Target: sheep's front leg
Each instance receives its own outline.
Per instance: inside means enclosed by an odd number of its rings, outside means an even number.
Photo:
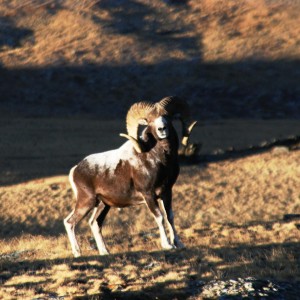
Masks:
[[[171,243],[177,247],[178,248],[183,248],[185,247],[183,243],[180,240],[175,228],[174,223],[174,216],[172,208],[172,191],[167,191],[164,196],[164,200],[162,199],[158,199],[159,206],[162,212],[164,213],[167,225],[169,230]]]
[[[164,219],[164,215],[162,211],[160,209],[157,201],[155,198],[155,196],[146,195],[144,198],[146,202],[149,209],[154,217],[157,224],[158,224],[160,235],[161,240],[161,244],[162,248],[166,249],[170,249],[175,248],[174,245],[171,245],[167,237],[167,235],[165,229],[163,225]]]

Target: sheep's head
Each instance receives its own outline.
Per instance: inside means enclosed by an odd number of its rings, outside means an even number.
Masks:
[[[138,137],[138,125],[144,125],[152,129],[152,134],[158,139],[164,139],[169,137],[169,120],[177,117],[181,120],[182,126],[182,144],[185,148],[188,144],[188,140],[192,130],[196,123],[196,121],[191,121],[188,104],[183,100],[178,97],[172,97],[167,97],[156,103],[144,102],[139,102],[132,105],[127,114],[126,120],[127,130],[127,134],[119,134],[122,136],[127,138],[132,142],[135,149],[138,153],[144,152]]]

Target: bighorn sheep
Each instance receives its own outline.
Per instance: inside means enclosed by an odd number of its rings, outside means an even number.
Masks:
[[[127,114],[126,121],[128,134],[119,134],[129,140],[118,149],[96,154],[89,155],[70,170],[69,179],[77,201],[75,208],[68,217],[63,221],[71,244],[73,254],[76,258],[81,255],[80,249],[75,234],[75,227],[81,219],[85,216],[94,208],[89,223],[95,239],[100,255],[108,254],[101,232],[103,222],[111,207],[125,207],[145,203],[153,215],[159,227],[162,248],[169,249],[183,246],[174,228],[172,205],[172,188],[179,174],[178,151],[179,142],[177,134],[172,124],[172,119],[178,115],[182,123],[182,129],[183,137],[182,142],[183,146],[187,146],[189,136],[196,122],[191,122],[188,106],[186,102],[177,97],[167,97],[156,103],[140,102],[132,105]],[[138,135],[138,125],[146,125],[140,137]],[[170,233],[170,241],[168,240],[164,225],[165,221]]]

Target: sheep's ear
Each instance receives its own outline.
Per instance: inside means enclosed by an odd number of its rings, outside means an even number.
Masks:
[[[138,122],[139,125],[142,125],[147,126],[148,125],[148,121],[145,119],[139,119]]]

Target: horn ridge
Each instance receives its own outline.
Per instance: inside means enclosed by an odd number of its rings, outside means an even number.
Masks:
[[[141,101],[136,103],[132,105],[128,111],[126,118],[126,126],[128,135],[132,137],[136,140],[138,140],[138,126],[142,119],[147,121],[149,114],[153,111],[155,107],[153,103],[145,101]]]

